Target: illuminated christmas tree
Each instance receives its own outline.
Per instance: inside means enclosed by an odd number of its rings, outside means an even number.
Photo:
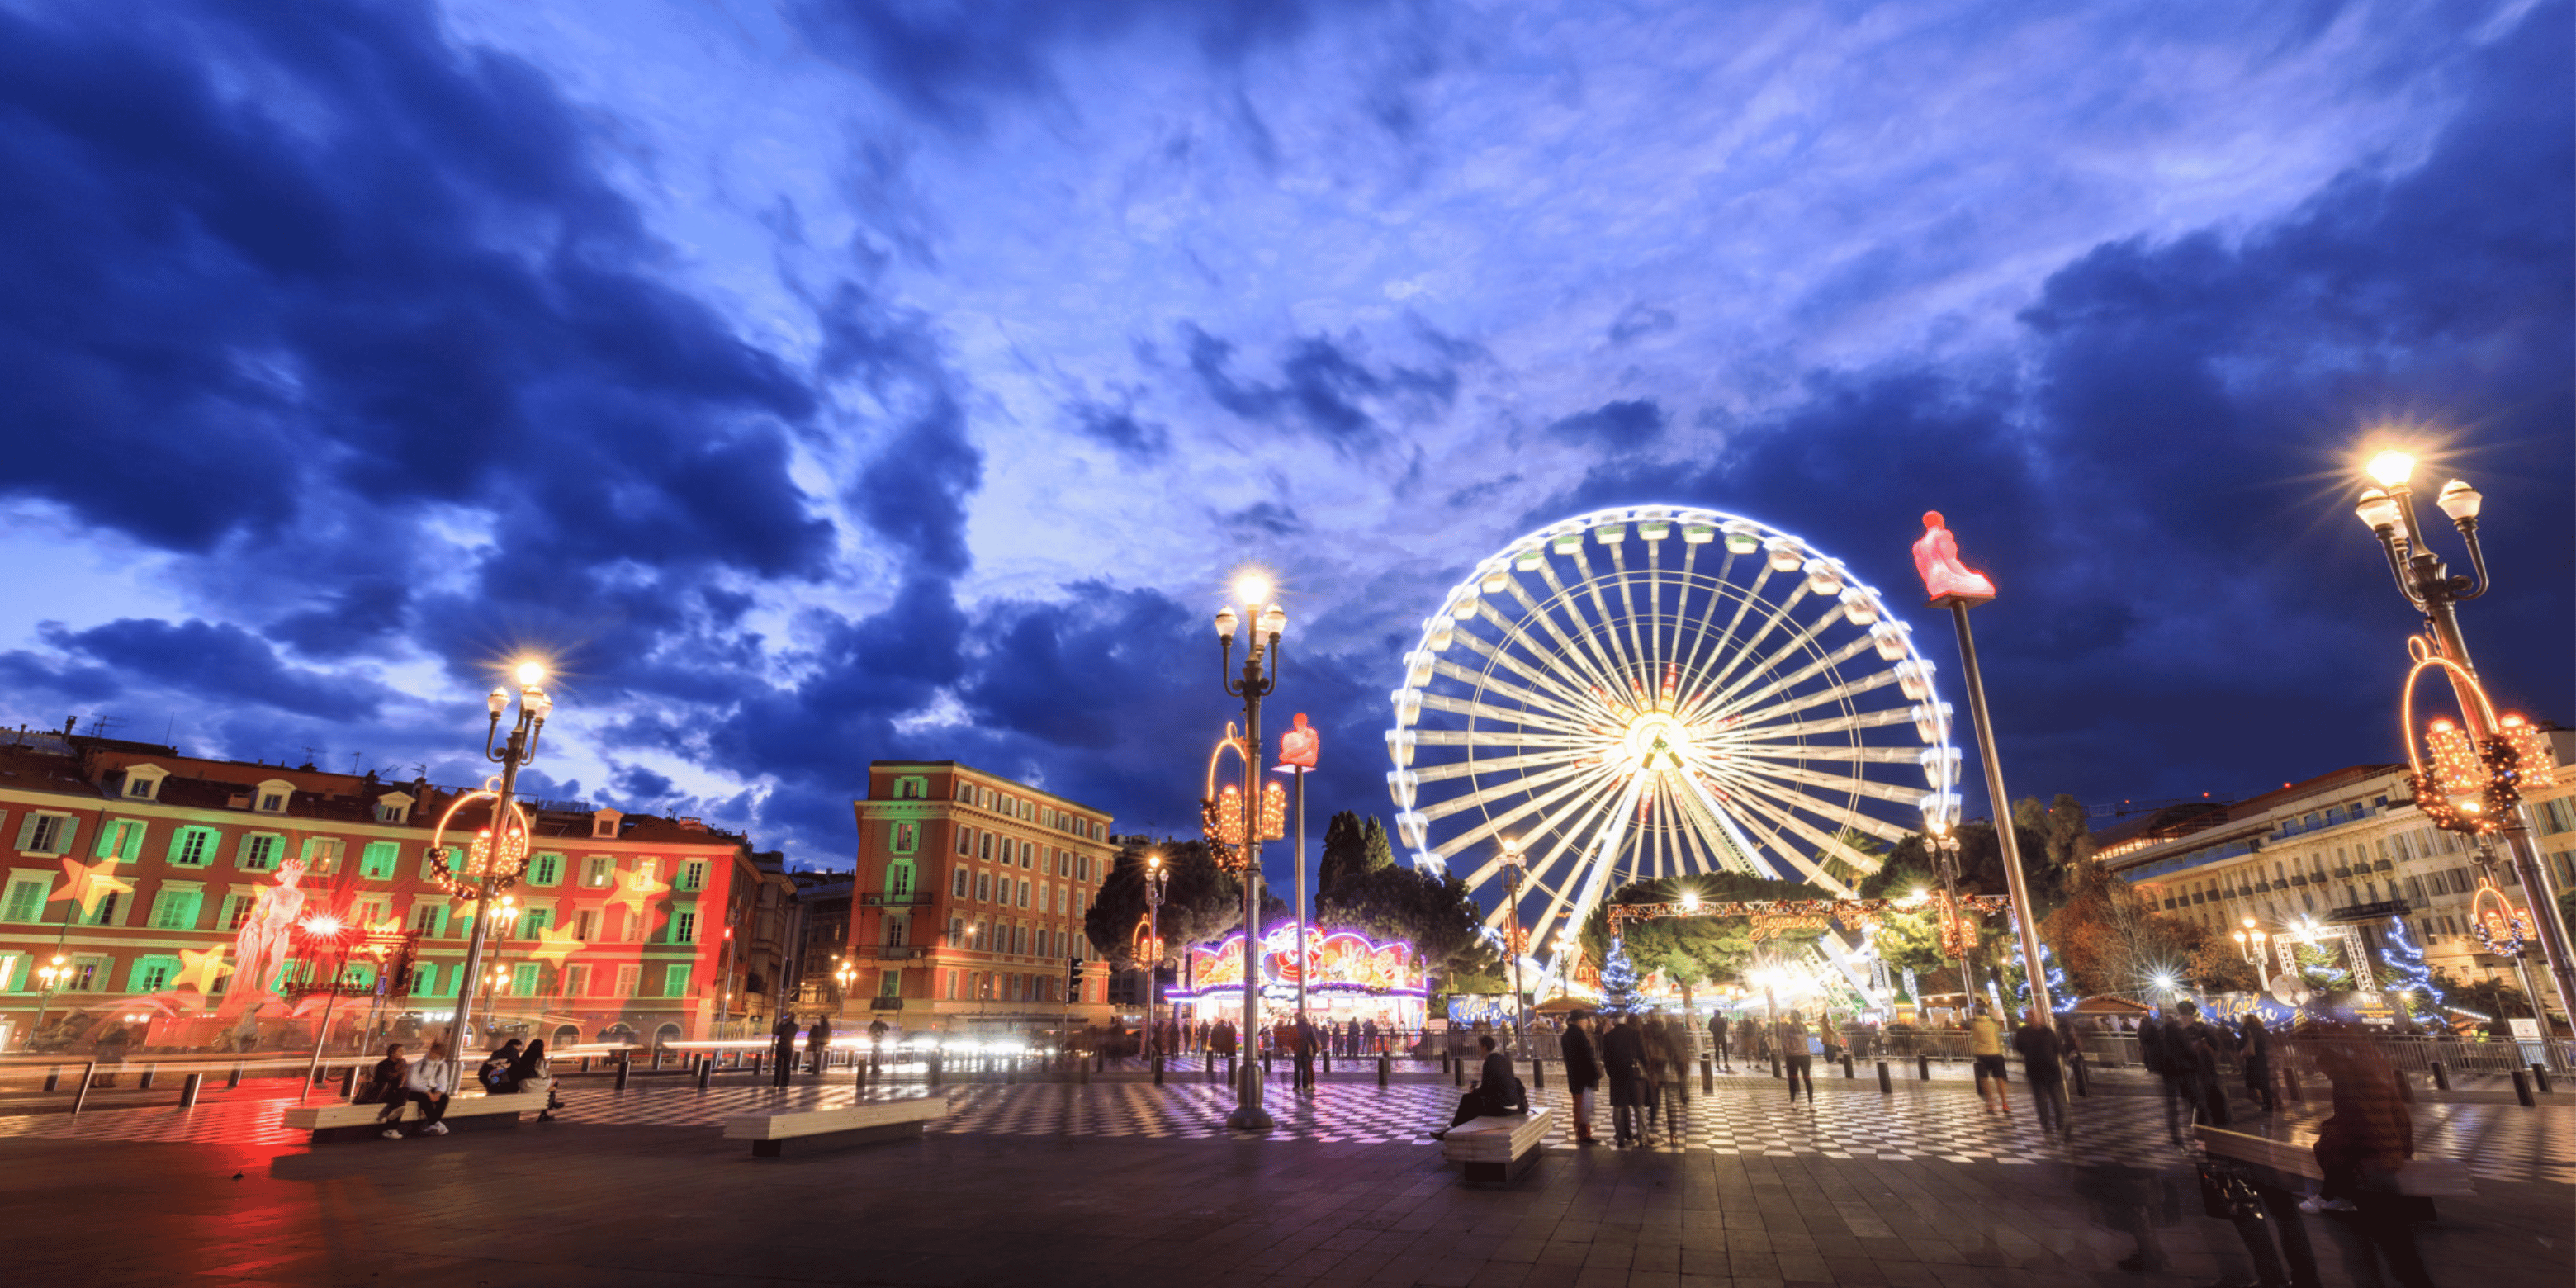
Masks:
[[[2055,1010],[2062,1012],[2072,1007],[2080,999],[2047,944],[2042,941],[2040,949],[2045,978]],[[2023,959],[2016,946],[2012,965],[2004,972],[2013,983],[2016,1015],[2027,1014],[2030,1001],[2030,991]]]
[[[1623,940],[1614,938],[1600,973],[1602,996],[1601,1009],[1605,1014],[1622,1015],[1637,1010],[1639,1005],[1638,974],[1625,949]]]
[[[2387,969],[2386,987],[2393,992],[2413,992],[2433,1004],[2444,1002],[2445,994],[2436,984],[2425,963],[2421,947],[2413,943],[2405,920],[2391,916],[2381,956]]]

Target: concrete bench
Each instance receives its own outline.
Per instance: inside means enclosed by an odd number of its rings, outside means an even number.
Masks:
[[[945,1094],[880,1101],[868,1101],[833,1109],[784,1111],[728,1117],[723,1125],[723,1138],[751,1141],[753,1157],[779,1157],[785,1140],[835,1137],[834,1143],[859,1143],[921,1136],[925,1122],[946,1116],[949,1107]]]
[[[281,1114],[280,1125],[286,1129],[310,1131],[313,1143],[377,1137],[390,1125],[418,1123],[421,1117],[417,1106],[406,1102],[398,1120],[380,1121],[384,1104],[342,1103],[290,1107]],[[547,1107],[550,1084],[532,1082],[519,1093],[503,1096],[463,1094],[452,1097],[441,1119],[457,1131],[516,1126],[521,1114],[541,1112]]]
[[[1556,1110],[1541,1107],[1525,1116],[1483,1116],[1449,1129],[1441,1141],[1444,1161],[1460,1163],[1462,1180],[1467,1183],[1508,1183],[1536,1162],[1541,1144],[1555,1123]]]

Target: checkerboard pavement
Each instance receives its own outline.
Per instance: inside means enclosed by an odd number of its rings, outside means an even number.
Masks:
[[[2159,1099],[2107,1095],[2073,1101],[2074,1141],[2053,1141],[2038,1130],[2022,1086],[2014,1084],[2012,1115],[1988,1114],[1966,1088],[1901,1085],[1882,1095],[1869,1083],[1820,1085],[1821,1096],[1790,1103],[1780,1082],[1759,1075],[1721,1079],[1712,1094],[1693,1091],[1678,1138],[1659,1123],[1651,1147],[1747,1156],[2030,1165],[2075,1162],[2160,1166],[2174,1161]],[[1160,1087],[1138,1082],[959,1084],[947,1087],[952,1113],[930,1129],[951,1134],[1011,1137],[1224,1138],[1233,1092],[1221,1083],[1186,1081]],[[2419,1155],[2463,1160],[2480,1179],[2576,1184],[2576,1105],[2545,1105],[2417,1104]],[[808,1080],[787,1088],[657,1086],[625,1091],[568,1085],[559,1119],[573,1123],[714,1127],[728,1116],[767,1110],[838,1107],[858,1099],[925,1095],[918,1082],[859,1089],[846,1080]],[[1273,1084],[1265,1101],[1278,1124],[1274,1136],[1330,1144],[1386,1144],[1423,1141],[1425,1130],[1447,1123],[1458,1092],[1444,1085],[1326,1083],[1307,1095]],[[291,1099],[230,1101],[186,1110],[164,1107],[0,1119],[0,1137],[291,1145],[304,1136],[276,1125]],[[1570,1112],[1567,1094],[1554,1088],[1532,1092],[1535,1102]],[[1547,1148],[1574,1150],[1570,1124],[1562,1115]],[[2322,1104],[2291,1107],[2293,1119],[2322,1117]],[[1609,1111],[1596,1104],[1596,1126],[1607,1134]]]

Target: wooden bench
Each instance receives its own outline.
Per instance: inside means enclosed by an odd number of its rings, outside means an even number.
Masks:
[[[2323,1181],[2323,1173],[2314,1156],[2315,1132],[2302,1130],[2282,1139],[2199,1125],[2193,1133],[2209,1154],[2270,1170],[2279,1181]],[[2411,1201],[2405,1205],[2418,1220],[2435,1219],[2433,1200],[2438,1197],[2464,1197],[2476,1194],[2474,1180],[2465,1164],[2459,1160],[2419,1157],[2409,1161],[2392,1175],[2394,1191]]]
[[[948,1104],[945,1093],[926,1096],[859,1103],[842,1108],[750,1114],[727,1118],[723,1126],[723,1138],[751,1141],[753,1157],[780,1157],[785,1140],[835,1137],[834,1143],[860,1143],[921,1136],[925,1122],[947,1116]]]
[[[314,1143],[377,1137],[389,1126],[420,1122],[418,1106],[405,1102],[398,1120],[380,1121],[384,1104],[341,1103],[288,1107],[280,1117],[281,1127],[309,1132]],[[521,1114],[546,1110],[550,1084],[531,1083],[519,1093],[503,1096],[463,1094],[452,1097],[441,1119],[457,1131],[494,1127],[515,1127]]]
[[[1460,1163],[1462,1180],[1467,1183],[1509,1183],[1537,1161],[1540,1145],[1555,1124],[1556,1110],[1541,1107],[1524,1116],[1483,1116],[1448,1129],[1441,1142],[1444,1161]]]

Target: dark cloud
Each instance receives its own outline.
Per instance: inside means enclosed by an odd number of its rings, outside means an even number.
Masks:
[[[1614,400],[1591,410],[1564,417],[1548,425],[1546,431],[1558,437],[1615,453],[1631,452],[1652,444],[1661,437],[1669,418],[1655,399]]]
[[[283,663],[266,641],[236,626],[193,619],[179,624],[149,619],[121,619],[85,631],[71,632],[55,627],[45,631],[45,642],[69,655],[88,660],[124,678],[126,683],[184,692],[210,702],[261,705],[323,720],[361,720],[376,716],[384,691],[373,683],[336,677]]]
[[[1667,309],[1642,303],[1629,305],[1614,319],[1607,332],[1609,340],[1615,345],[1623,345],[1645,336],[1673,330],[1676,324],[1675,315]]]
[[[1081,400],[1068,407],[1074,429],[1085,437],[1119,451],[1122,455],[1141,461],[1156,459],[1168,453],[1170,446],[1169,430],[1161,424],[1139,418],[1130,404],[1113,407],[1089,400]]]
[[[2350,517],[2355,449],[2369,427],[2394,414],[2423,415],[2490,496],[2485,538],[2505,558],[2507,589],[2466,609],[2483,671],[2537,714],[2564,720],[2576,709],[2563,643],[2576,628],[2564,494],[2576,470],[2573,300],[2576,296],[2575,124],[2567,65],[2541,42],[2498,41],[2476,79],[2480,90],[2417,170],[2344,175],[2288,217],[2228,239],[2213,233],[2102,245],[2054,274],[2024,319],[2026,368],[1816,373],[1790,410],[1734,425],[1705,465],[1606,464],[1531,517],[1544,522],[1575,506],[1677,500],[1739,511],[1808,536],[1903,603],[1914,593],[1906,549],[1923,509],[1945,510],[1971,562],[1992,572],[2005,593],[1976,618],[2013,790],[2105,800],[2255,791],[2283,780],[2400,754],[2389,724],[2410,619],[2368,537]],[[1946,633],[1917,615],[1921,641],[1956,675]]]
[[[610,781],[612,789],[629,799],[640,802],[658,801],[671,795],[674,785],[671,779],[642,766],[630,765],[617,770]]]
[[[1292,536],[1305,531],[1307,526],[1293,507],[1266,500],[1220,516],[1220,522],[1228,528],[1241,533],[1281,537]]]
[[[1460,379],[1454,364],[1420,368],[1397,364],[1374,370],[1339,344],[1320,336],[1293,340],[1274,384],[1239,378],[1231,371],[1235,345],[1188,323],[1181,328],[1189,365],[1205,393],[1221,407],[1247,420],[1288,424],[1308,430],[1347,455],[1376,449],[1390,442],[1393,434],[1378,418],[1388,413],[1402,419],[1444,412],[1456,399]]]
[[[1182,36],[1210,60],[1231,64],[1256,48],[1293,41],[1324,11],[1376,9],[1378,0],[983,0],[978,3],[908,3],[903,0],[799,0],[788,10],[797,27],[818,51],[852,68],[918,113],[960,129],[980,128],[989,102],[1052,94],[1056,86],[1051,62],[1058,48],[1102,45],[1146,29]]]

